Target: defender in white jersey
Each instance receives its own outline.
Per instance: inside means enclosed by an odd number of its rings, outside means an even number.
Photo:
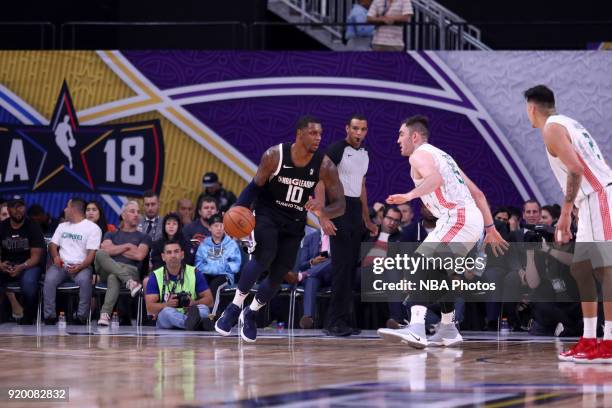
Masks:
[[[408,193],[391,195],[387,199],[388,204],[403,204],[419,197],[437,219],[435,228],[416,251],[427,256],[432,246],[428,243],[453,243],[452,250],[454,256],[465,257],[483,235],[483,228],[486,232],[484,244],[491,244],[495,255],[502,254],[508,246],[497,231],[486,199],[481,190],[464,174],[451,156],[428,143],[429,133],[427,117],[417,115],[405,120],[400,127],[398,142],[403,156],[408,156],[411,167],[411,175],[416,187]],[[425,336],[425,313],[427,309],[424,305],[411,306],[411,321],[407,328],[397,330],[379,328],[378,333],[385,340],[407,344],[417,348],[429,346],[452,346],[461,342],[462,338],[453,321],[454,315],[454,302],[441,302],[442,318],[438,331],[428,340]]]
[[[612,362],[612,268],[612,225],[611,218],[612,206],[612,172],[597,144],[588,131],[578,122],[566,116],[556,114],[554,92],[545,86],[539,85],[525,91],[528,117],[533,127],[541,130],[551,168],[565,195],[560,218],[556,224],[555,239],[558,243],[567,243],[572,237],[570,227],[572,210],[575,204],[578,209],[578,228],[576,236],[576,244],[571,272],[578,285],[581,301],[584,323],[584,332],[578,343],[558,356],[560,360],[583,363]],[[596,338],[597,320],[597,292],[594,277],[601,282],[604,300],[605,322],[603,340],[598,343]]]

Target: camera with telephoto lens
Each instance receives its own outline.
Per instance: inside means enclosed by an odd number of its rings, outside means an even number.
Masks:
[[[543,239],[547,242],[554,242],[555,227],[541,224],[527,224],[523,227],[528,230],[524,236],[524,242],[542,243]]]
[[[191,299],[190,294],[184,291],[174,294],[175,299],[176,298],[178,302],[177,307],[180,308],[184,308],[189,306]]]

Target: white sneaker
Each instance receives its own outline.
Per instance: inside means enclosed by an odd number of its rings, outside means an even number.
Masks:
[[[377,331],[378,335],[386,341],[392,343],[405,344],[418,349],[422,349],[428,346],[428,341],[425,332],[425,324],[412,324],[405,328],[401,329],[392,329],[382,328]]]
[[[459,344],[463,341],[462,337],[454,323],[450,324],[440,324],[435,334],[431,336],[428,340],[429,345],[438,347],[443,346],[447,347],[454,346]]]
[[[110,326],[111,318],[111,316],[107,313],[101,313],[100,318],[97,323],[99,327],[100,326],[106,326],[106,327]]]
[[[130,279],[126,284],[126,288],[130,290],[131,292],[131,297],[136,297],[136,296],[141,289],[143,285],[134,280]]]

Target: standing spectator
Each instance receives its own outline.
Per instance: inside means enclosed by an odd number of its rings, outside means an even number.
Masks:
[[[196,272],[203,274],[213,295],[217,302],[216,296],[217,288],[226,282],[233,286],[235,280],[235,276],[239,271],[241,263],[241,257],[240,250],[236,242],[224,233],[223,218],[219,215],[213,215],[209,220],[211,236],[204,239],[198,248],[195,259]]]
[[[143,204],[144,206],[144,215],[138,224],[138,230],[150,236],[153,241],[159,239],[162,235],[161,217],[159,216],[160,204],[159,196],[155,192],[148,190],[144,192]]]
[[[157,316],[156,328],[165,329],[174,329],[197,330],[201,329],[212,330],[212,322],[207,318],[213,303],[212,294],[202,274],[196,273],[194,267],[183,263],[183,251],[178,241],[171,240],[165,243],[162,255],[165,266],[158,269],[151,273],[148,280],[145,299],[148,313]],[[182,291],[188,295],[188,308],[185,314],[185,307],[179,307],[179,295]]]
[[[9,218],[0,223],[0,287],[4,287],[9,282],[18,282],[23,292],[25,311],[12,293],[7,296],[11,304],[13,317],[17,320],[21,320],[21,324],[31,324],[34,319],[37,301],[38,283],[41,273],[41,257],[45,243],[42,232],[38,224],[25,217],[25,203],[22,198],[17,197],[8,202]]]
[[[362,233],[366,227],[372,235],[377,233],[378,227],[370,220],[367,202],[367,194],[365,184],[365,177],[369,164],[368,150],[362,145],[368,130],[368,124],[366,118],[360,115],[352,115],[346,125],[346,138],[331,144],[327,151],[327,155],[337,167],[340,180],[344,191],[346,207],[345,214],[332,221],[320,216],[319,221],[325,233],[330,236],[331,244],[331,254],[333,274],[332,279],[332,290],[328,314],[327,334],[334,336],[344,336],[351,335],[353,331],[349,324],[351,315],[353,280],[358,261]]]
[[[53,263],[46,272],[44,283],[44,312],[45,324],[51,325],[56,323],[56,289],[64,281],[73,280],[79,287],[79,302],[77,314],[77,323],[83,324],[88,320],[92,291],[92,270],[91,265],[94,260],[96,251],[100,248],[101,230],[97,225],[85,218],[85,201],[79,198],[70,199],[65,209],[66,221],[58,225],[49,245],[49,252]]]
[[[212,197],[216,200],[218,209],[222,214],[228,210],[236,201],[236,197],[234,193],[223,188],[221,183],[219,182],[218,175],[213,172],[208,172],[203,177],[202,184],[203,182],[203,191],[198,198],[198,203],[200,203],[201,199],[207,196]]]
[[[162,224],[164,227],[162,233],[162,237],[153,243],[151,254],[151,260],[152,270],[155,270],[163,266],[162,252],[165,242],[172,240],[178,241],[185,254],[184,263],[190,265],[194,264],[193,256],[188,257],[191,245],[184,237],[180,220],[180,216],[176,213],[168,213],[163,219]]]
[[[101,308],[98,325],[109,326],[112,312],[119,296],[121,284],[126,286],[131,292],[132,297],[136,296],[142,287],[138,280],[141,263],[147,256],[152,245],[150,236],[137,230],[139,219],[139,207],[137,201],[129,201],[123,206],[121,230],[114,232],[107,232],[104,237],[99,250],[96,255],[95,260],[96,271],[100,276],[102,281],[107,283],[107,289],[105,296],[104,303]]]
[[[118,230],[115,225],[107,223],[106,217],[101,206],[99,202],[94,200],[87,203],[86,210],[86,218],[91,221],[97,224],[100,228],[103,234],[107,232],[114,232]]]
[[[368,18],[367,13],[372,1],[370,0],[358,0],[353,6],[347,18],[347,26],[345,36],[348,46],[353,50],[371,50],[371,43],[375,28],[373,25],[352,25],[349,23],[366,23]]]
[[[6,202],[2,202],[1,204],[0,202],[0,222],[1,222],[9,218],[9,216],[8,207]]]
[[[401,212],[402,217],[401,218],[401,223],[399,227],[400,231],[401,231],[407,227],[412,223],[414,216],[414,212],[410,203],[405,203],[403,204],[397,206],[397,207]]]
[[[413,14],[413,8],[410,0],[374,0],[368,11],[368,22],[382,24],[377,27],[372,42],[372,49],[375,51],[404,51],[404,28],[401,24],[409,23]]]
[[[180,220],[183,226],[185,226],[192,222],[194,218],[194,213],[193,202],[187,198],[183,198],[177,201],[177,212],[180,217]]]

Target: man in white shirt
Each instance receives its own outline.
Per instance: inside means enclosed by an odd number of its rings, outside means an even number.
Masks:
[[[46,272],[44,284],[44,314],[45,324],[52,325],[56,323],[56,289],[63,282],[72,280],[80,287],[79,300],[76,323],[85,323],[89,314],[92,291],[92,270],[91,265],[94,260],[96,251],[100,246],[101,236],[101,230],[97,225],[85,218],[86,202],[79,198],[70,199],[65,209],[66,221],[58,226],[49,245],[49,253],[54,263]]]

